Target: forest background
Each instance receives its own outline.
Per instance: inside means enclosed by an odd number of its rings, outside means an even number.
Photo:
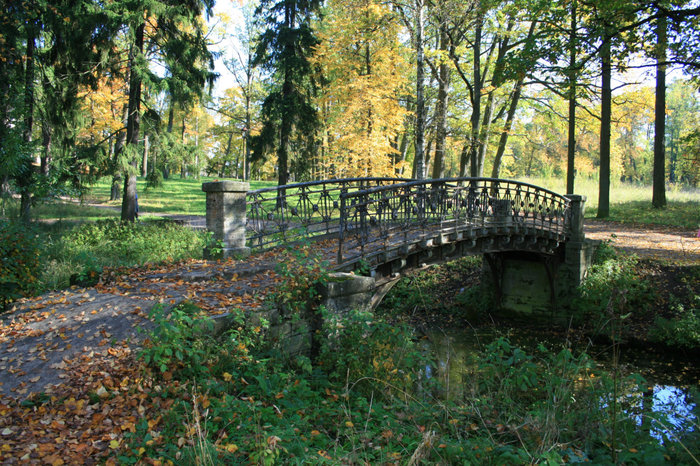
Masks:
[[[9,2],[0,14],[0,175],[4,194],[21,198],[20,216],[29,220],[31,205],[65,194],[78,195],[102,177],[112,177],[112,199],[122,198],[122,220],[134,220],[137,204],[136,177],[142,175],[154,186],[175,174],[183,178],[205,175],[229,178],[275,180],[280,184],[318,179],[366,176],[395,176],[411,178],[466,176],[567,178],[567,192],[576,192],[575,179],[594,179],[599,182],[598,217],[608,216],[611,181],[653,185],[653,206],[664,208],[666,188],[696,188],[700,177],[700,66],[699,7],[695,1],[596,1],[499,0],[382,2],[374,0],[268,0],[234,3],[235,16],[214,9],[213,1],[120,0],[111,2],[22,0]],[[216,60],[227,68],[214,93]]]

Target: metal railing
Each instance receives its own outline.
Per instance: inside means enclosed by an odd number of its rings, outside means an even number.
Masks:
[[[338,264],[395,249],[399,244],[404,246],[433,238],[437,235],[466,234],[472,237],[499,234],[521,234],[544,233],[561,242],[570,234],[570,202],[566,197],[537,186],[515,181],[487,178],[451,178],[407,182],[343,193],[340,200],[340,224]]]
[[[248,193],[246,197],[246,245],[251,248],[266,249],[299,240],[303,238],[338,235],[341,215],[340,204],[341,195],[383,186],[410,181],[403,178],[390,178],[374,177],[372,178],[351,178],[316,181],[259,189]]]
[[[350,178],[309,182],[261,189],[249,192],[246,197],[246,245],[251,248],[266,249],[308,238],[320,239],[326,237],[338,239],[338,264],[377,254],[398,246],[412,244],[441,235],[460,234],[472,237],[511,234],[545,234],[560,242],[570,235],[571,212],[569,199],[552,191],[531,184],[510,180],[487,178],[454,178],[423,180],[419,181],[395,178]]]

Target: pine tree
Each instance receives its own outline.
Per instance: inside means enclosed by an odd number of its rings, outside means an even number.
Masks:
[[[262,106],[262,130],[253,140],[253,159],[262,159],[271,151],[277,154],[278,185],[284,185],[288,183],[291,170],[298,177],[303,176],[314,150],[315,136],[318,122],[316,109],[311,105],[316,86],[309,58],[313,48],[318,42],[311,28],[311,15],[318,6],[318,0],[263,0],[255,13],[262,18],[266,29],[260,34],[253,65],[262,67],[271,74],[272,82],[270,91]],[[297,157],[290,162],[290,153],[293,146],[297,152]]]

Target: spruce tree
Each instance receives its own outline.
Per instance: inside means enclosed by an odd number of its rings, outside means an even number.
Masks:
[[[309,61],[313,48],[317,43],[310,24],[311,15],[319,4],[318,0],[262,0],[256,14],[262,17],[266,28],[260,36],[254,59],[254,66],[261,66],[271,74],[272,80],[270,91],[262,106],[262,131],[253,141],[254,159],[259,160],[267,153],[274,151],[277,156],[278,180],[280,186],[288,183],[291,170],[299,177],[303,175],[308,161],[314,149],[315,135],[318,120],[316,111],[311,102],[315,87],[312,67]],[[290,150],[292,146],[297,150],[300,156],[290,162]]]

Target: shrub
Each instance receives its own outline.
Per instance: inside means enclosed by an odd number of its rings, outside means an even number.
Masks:
[[[660,317],[655,317],[654,326],[650,329],[649,336],[654,341],[661,342],[671,346],[689,349],[695,349],[700,348],[700,296],[695,295],[694,298],[694,305],[687,308],[682,305],[677,305],[674,310],[676,316],[671,319]]]
[[[589,268],[587,276],[579,290],[579,297],[572,302],[574,313],[581,322],[590,323],[598,327],[596,331],[602,331],[610,317],[607,311],[609,303],[624,294],[625,309],[637,314],[647,311],[653,303],[655,298],[654,289],[650,283],[641,277],[637,270],[639,259],[635,256],[620,256],[613,249],[604,243],[595,256],[593,265]]]
[[[340,383],[348,383],[355,390],[365,394],[375,391],[389,395],[412,390],[419,369],[424,366],[420,363],[426,359],[412,339],[412,331],[405,325],[391,324],[374,317],[371,312],[352,311],[345,317],[326,315],[323,334],[325,336],[319,359],[320,367],[329,375],[330,379]]]
[[[164,178],[162,173],[159,169],[154,169],[147,175],[146,180],[146,190],[153,188],[161,188],[164,183]]]
[[[11,222],[0,222],[0,296],[4,302],[28,295],[36,291],[42,266],[42,254],[37,234],[29,226]]]
[[[261,344],[261,327],[251,328],[245,325],[245,318],[243,312],[237,309],[231,310],[231,317],[234,327],[219,337],[215,336],[213,320],[191,302],[186,301],[168,310],[159,304],[153,307],[149,314],[155,325],[148,333],[148,338],[140,354],[145,364],[149,366],[157,373],[164,373],[168,371],[177,378],[183,379],[196,378],[202,380],[212,376],[221,376],[224,372],[235,373],[252,361],[250,350]]]

